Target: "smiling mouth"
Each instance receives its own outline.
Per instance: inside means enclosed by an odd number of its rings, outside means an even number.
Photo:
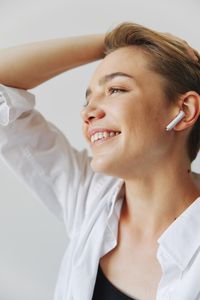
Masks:
[[[115,138],[121,134],[121,132],[116,133],[114,136],[104,137],[103,137],[93,142],[91,142],[91,146],[97,145],[98,143],[98,145],[106,142]]]

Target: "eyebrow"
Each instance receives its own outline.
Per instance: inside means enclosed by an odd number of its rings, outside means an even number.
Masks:
[[[124,77],[134,79],[134,77],[126,73],[120,72],[116,72],[114,73],[108,74],[104,76],[101,79],[100,77],[99,84],[100,86],[103,85],[108,82],[115,78],[121,76],[119,77]],[[89,87],[86,91],[86,100],[88,97],[92,92],[92,91]]]

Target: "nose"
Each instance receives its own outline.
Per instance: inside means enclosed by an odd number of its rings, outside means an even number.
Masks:
[[[105,116],[105,112],[98,106],[94,106],[93,104],[93,106],[88,104],[88,106],[82,109],[81,114],[82,118],[84,122],[85,123],[89,124],[90,123],[92,119],[100,119],[104,117]]]

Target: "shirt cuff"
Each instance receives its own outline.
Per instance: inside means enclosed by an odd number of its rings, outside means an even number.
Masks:
[[[6,126],[13,122],[23,113],[32,109],[35,105],[35,95],[31,93],[26,90],[17,88],[10,87],[0,84],[0,125],[5,126]]]

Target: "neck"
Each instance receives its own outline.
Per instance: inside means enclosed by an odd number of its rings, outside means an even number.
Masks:
[[[190,205],[200,196],[200,188],[197,184],[195,173],[191,172],[190,168],[173,169],[169,166],[165,168],[162,168],[162,171],[149,174],[140,178],[135,178],[132,180],[125,180],[125,199],[122,211],[125,222],[134,230],[134,235],[143,238],[147,238],[151,239],[155,237],[157,239],[166,228]]]

